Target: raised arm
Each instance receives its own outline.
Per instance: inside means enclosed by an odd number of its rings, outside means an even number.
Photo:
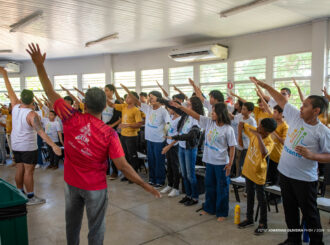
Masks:
[[[46,70],[44,66],[44,62],[46,57],[46,53],[45,52],[42,56],[38,43],[36,45],[32,43],[33,44],[29,44],[29,49],[25,49],[30,55],[34,64],[35,64],[39,77],[40,81],[47,96],[52,103],[55,103],[56,100],[61,98],[61,97],[54,89],[48,77]]]
[[[166,99],[169,95],[165,89],[161,86],[157,80],[156,81],[156,82],[158,86],[162,91],[165,98],[166,96]]]
[[[177,91],[179,93],[184,95],[186,100],[188,100],[188,98],[186,94],[184,93],[174,85],[173,87],[175,91]]]
[[[256,92],[259,97],[260,98],[263,105],[267,113],[272,114],[272,112],[269,106],[258,89],[256,89]]]
[[[12,87],[8,77],[7,71],[2,67],[0,67],[0,74],[3,76],[6,88],[8,92],[8,96],[13,107],[17,104],[21,103],[20,102],[15,93]]]
[[[256,79],[255,77],[252,77],[249,79],[253,80],[261,87],[267,90],[271,96],[282,109],[283,109],[285,105],[287,102],[284,96],[279,92],[269,85]]]
[[[195,91],[197,97],[201,100],[202,103],[204,103],[205,99],[203,95],[202,96],[202,92],[198,86],[197,88],[197,86],[191,78],[189,78],[189,82],[192,86],[194,90],[194,93]]]
[[[141,104],[140,100],[135,97],[129,90],[127,87],[122,84],[120,84],[122,88],[126,91],[129,96],[132,96],[130,97],[134,100],[135,104],[139,106],[140,108]]]
[[[79,99],[75,96],[67,89],[60,84],[60,86],[62,89],[63,90],[77,103],[80,104],[80,103]]]
[[[120,96],[116,88],[114,86],[114,89],[115,95],[118,101],[122,104],[124,103],[124,102]]]
[[[234,97],[238,98],[238,100],[242,101],[244,103],[248,102],[248,101],[237,95],[231,91],[229,92],[232,97]]]
[[[250,81],[254,82],[255,85],[257,90],[257,93],[259,97],[264,99],[265,100],[270,101],[271,97],[270,99],[270,96],[266,95],[262,90],[258,84],[253,80]]]
[[[76,91],[84,97],[85,97],[85,93],[77,88],[75,87],[73,87]]]
[[[324,95],[328,100],[330,103],[330,96],[327,91],[327,89],[324,85],[324,89],[320,90],[324,93]]]
[[[294,78],[292,78],[293,80],[294,85],[296,86],[300,97],[301,102],[305,101],[304,100],[304,96],[301,90],[300,86],[299,86]]]
[[[194,111],[172,101],[168,103],[170,104],[170,105],[179,109],[195,119],[199,121],[200,119],[200,114],[198,114],[198,113]]]

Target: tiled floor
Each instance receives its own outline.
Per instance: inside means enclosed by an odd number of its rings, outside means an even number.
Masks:
[[[107,226],[104,244],[122,245],[141,244],[157,245],[170,244],[205,244],[209,245],[216,244],[238,244],[242,245],[263,244],[276,244],[285,240],[287,234],[271,232],[259,237],[252,234],[255,228],[251,227],[240,231],[233,222],[234,206],[237,204],[232,191],[230,195],[230,217],[222,223],[217,222],[214,216],[200,216],[194,211],[201,205],[188,208],[178,204],[179,198],[164,198],[156,200],[138,186],[117,180],[109,182],[109,193],[110,201],[106,218]],[[35,175],[35,187],[36,193],[47,200],[46,204],[28,208],[28,224],[30,245],[39,245],[66,244],[64,212],[65,208],[64,193],[63,169],[51,170],[37,169]],[[275,213],[274,206],[268,216],[269,228],[285,228],[284,215],[280,205],[280,213]],[[0,169],[0,178],[14,184],[15,168],[3,166]],[[330,235],[329,214],[321,212],[323,228],[329,231],[324,233],[324,244],[330,244]],[[83,225],[81,231],[81,244],[87,244],[88,229],[86,216],[84,216]],[[243,219],[245,211],[245,198],[240,193],[242,201],[241,206]]]

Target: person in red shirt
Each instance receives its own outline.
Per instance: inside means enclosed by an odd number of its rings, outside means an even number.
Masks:
[[[103,90],[96,88],[91,88],[86,92],[85,99],[86,112],[84,115],[66,103],[54,89],[51,84],[43,64],[45,60],[46,54],[42,55],[38,45],[31,44],[27,51],[30,55],[37,69],[40,80],[46,94],[51,102],[54,103],[54,110],[63,122],[65,159],[64,164],[65,195],[66,209],[66,235],[68,244],[79,244],[79,236],[83,216],[84,206],[86,206],[89,228],[88,240],[90,244],[96,245],[103,244],[105,228],[105,217],[108,200],[107,191],[106,173],[107,169],[107,157],[110,157],[116,166],[128,179],[137,184],[156,197],[160,197],[159,192],[143,181],[126,160],[123,150],[116,132],[101,120],[101,114],[106,106],[106,96]]]

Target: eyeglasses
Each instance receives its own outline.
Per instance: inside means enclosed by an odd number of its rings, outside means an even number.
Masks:
[[[288,94],[284,92],[280,94],[284,95],[283,96],[289,95]]]

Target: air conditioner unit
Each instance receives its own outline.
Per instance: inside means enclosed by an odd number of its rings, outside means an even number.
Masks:
[[[4,67],[7,71],[9,73],[20,73],[20,64],[15,62],[9,61],[0,61],[0,66]]]
[[[177,49],[173,50],[169,53],[169,57],[174,60],[178,62],[193,62],[211,60],[226,60],[228,57],[228,47],[218,44],[213,44],[215,45],[210,45],[198,47],[187,49],[181,49],[183,50]]]

